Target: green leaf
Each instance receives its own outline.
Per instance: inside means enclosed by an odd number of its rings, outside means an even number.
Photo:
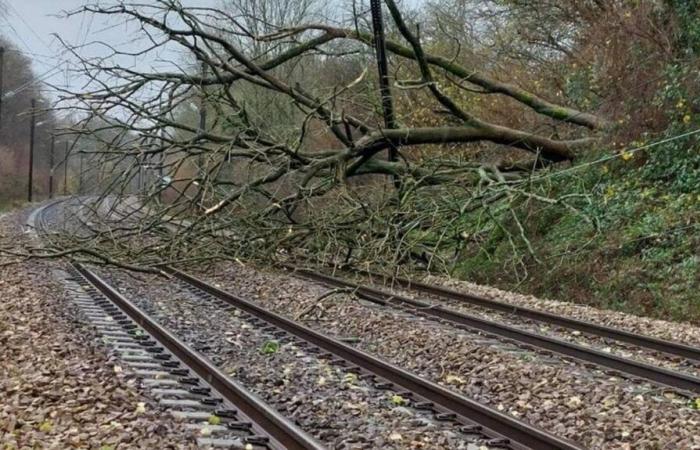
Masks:
[[[358,380],[358,376],[354,373],[346,373],[344,376],[343,380],[347,383],[349,384],[353,384]]]
[[[405,399],[401,396],[397,394],[393,394],[390,400],[393,404],[398,406],[407,404],[406,403],[406,399]]]
[[[46,420],[39,425],[39,431],[47,433],[52,431],[53,429],[52,421]]]
[[[271,354],[275,353],[279,350],[280,346],[279,342],[274,340],[267,340],[263,345],[261,349],[261,353],[264,354]]]

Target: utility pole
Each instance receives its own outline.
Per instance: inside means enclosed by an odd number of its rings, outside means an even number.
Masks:
[[[206,129],[206,92],[204,83],[202,83],[201,88],[200,100],[199,115],[199,133],[203,134]],[[199,174],[203,180],[205,176],[204,163],[204,155],[200,154],[198,158]],[[206,64],[202,61],[201,68],[201,78],[203,81],[206,76],[207,72],[207,68]]]
[[[83,185],[83,170],[84,158],[84,154],[81,150],[80,154],[79,171],[79,182],[78,193],[82,195]]]
[[[0,129],[2,126],[2,101],[4,93],[3,85],[4,73],[4,58],[5,48],[0,46]]]
[[[206,126],[206,91],[203,83],[202,82],[200,101],[200,107],[199,114],[200,112],[199,123],[199,130],[202,134],[205,130]],[[201,68],[201,75],[202,81],[206,76],[207,72],[207,68],[206,64],[202,61]]]
[[[51,139],[50,148],[49,161],[50,165],[49,182],[49,199],[53,199],[53,189],[54,167],[54,158],[55,140],[55,136],[52,132]]]
[[[67,141],[65,142],[64,159],[64,167],[63,188],[63,192],[64,196],[67,195],[67,178],[68,170],[69,150],[69,146]]]
[[[396,128],[395,118],[391,91],[389,82],[388,67],[384,29],[382,14],[381,0],[370,0],[371,4],[371,10],[374,39],[379,77],[379,87],[385,126],[388,130]],[[398,160],[398,150],[392,143],[388,150],[388,159],[391,163]],[[400,181],[397,174],[392,177],[395,188],[400,188]]]
[[[392,129],[396,127],[392,98],[389,82],[388,67],[384,29],[382,15],[381,0],[371,0],[371,10],[374,39],[379,77],[379,86],[385,125],[386,129]],[[389,161],[397,161],[397,150],[393,145],[389,150]]]
[[[31,107],[30,130],[30,146],[29,163],[28,186],[28,202],[32,202],[33,186],[33,169],[35,130],[36,100],[31,98]]]

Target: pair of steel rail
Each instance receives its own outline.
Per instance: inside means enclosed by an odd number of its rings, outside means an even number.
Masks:
[[[349,364],[348,370],[357,370],[388,388],[402,390],[417,405],[434,410],[438,418],[461,422],[463,431],[489,437],[487,444],[514,449],[582,449],[579,445],[504,414],[344,343],[334,339],[174,268],[162,267],[163,271],[196,291],[222,301],[252,317],[263,326],[272,326]],[[700,380],[694,377],[630,360],[468,315],[439,306],[400,296],[304,269],[290,268],[301,276],[330,286],[352,288],[360,297],[381,305],[398,307],[424,316],[551,351],[589,363],[595,364],[683,391],[700,393]],[[195,373],[254,422],[256,428],[270,437],[270,448],[319,449],[324,447],[260,399],[243,388],[209,361],[159,324],[86,267],[74,264],[79,273],[114,304],[145,330]],[[478,306],[633,344],[642,347],[698,361],[700,350],[690,346],[665,341],[548,313],[510,305],[490,299],[468,295],[447,289],[402,279],[394,279],[400,286]]]
[[[544,450],[551,449],[570,450],[583,448],[577,444],[553,435],[532,425],[522,422],[412,373],[266,309],[249,301],[215,287],[193,276],[170,267],[162,267],[164,271],[205,298],[209,296],[216,298],[252,317],[262,328],[272,326],[311,346],[338,359],[351,371],[358,371],[362,377],[373,379],[383,389],[396,389],[412,401],[417,407],[434,410],[439,420],[453,420],[460,423],[463,433],[486,436],[485,445],[519,450],[530,449]],[[257,397],[247,391],[213,364],[155,321],[92,271],[77,263],[73,263],[76,270],[93,286],[221,395],[237,407],[255,424],[257,429],[270,436],[270,448],[309,449],[322,449],[321,445]]]
[[[362,285],[315,271],[287,266],[294,273],[304,278],[332,287],[350,289],[359,297],[379,305],[398,308],[416,315],[447,322],[458,327],[483,333],[537,349],[543,349],[588,364],[594,364],[606,369],[610,369],[632,378],[641,378],[690,396],[697,396],[700,392],[700,378],[644,363],[548,336],[535,333],[451,309],[371,287]],[[585,332],[602,337],[615,339],[650,350],[683,357],[693,361],[700,361],[700,349],[682,344],[657,339],[591,323],[512,305],[481,297],[464,294],[451,290],[397,278],[398,285],[428,294],[445,297],[473,305],[511,314],[521,317]]]

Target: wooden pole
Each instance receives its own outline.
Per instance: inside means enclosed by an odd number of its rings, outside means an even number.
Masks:
[[[64,167],[63,188],[63,194],[67,196],[67,177],[68,173],[69,151],[69,147],[68,142],[65,142],[64,159]]]
[[[31,98],[31,107],[30,130],[30,143],[28,183],[28,202],[32,202],[33,192],[33,170],[34,148],[36,108],[36,100]]]
[[[49,179],[49,199],[53,199],[53,195],[54,161],[55,137],[52,133],[50,147],[49,162],[50,166]]]

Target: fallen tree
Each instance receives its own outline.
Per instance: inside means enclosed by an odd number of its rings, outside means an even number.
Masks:
[[[571,162],[595,144],[598,133],[610,126],[606,119],[550,100],[463,64],[458,57],[449,58],[425,49],[425,38],[411,28],[394,0],[385,1],[396,32],[386,41],[393,72],[394,102],[403,113],[396,128],[386,128],[380,111],[371,55],[374,40],[371,28],[362,25],[365,13],[357,10],[344,27],[280,21],[277,26],[272,18],[247,16],[232,2],[229,8],[185,8],[177,0],[159,0],[148,5],[124,3],[108,7],[90,5],[73,12],[125,18],[147,43],[137,52],[107,46],[108,57],[83,58],[79,48],[68,47],[81,61],[88,88],[81,92],[64,92],[58,108],[82,112],[82,119],[61,133],[77,138],[96,140],[94,123],[109,131],[110,139],[100,139],[93,152],[102,167],[97,197],[139,195],[148,226],[140,229],[153,233],[172,216],[187,220],[187,225],[159,234],[164,241],[148,248],[177,261],[197,250],[211,257],[269,257],[283,252],[382,259],[395,263],[412,259],[443,260],[442,248],[460,241],[460,224],[466,213],[506,208],[511,202],[534,201],[574,208],[570,199],[549,198],[532,192],[528,185],[531,173]],[[468,100],[482,96],[503,96],[524,114],[533,114],[536,132],[486,120],[470,109]],[[144,71],[117,63],[125,55],[146,59],[173,47],[187,55],[180,70]],[[263,99],[288,111],[274,124],[264,119],[271,111],[249,106]],[[471,146],[494,155],[508,155],[495,162],[483,162],[468,157]],[[425,120],[410,115],[410,102],[417,97],[430,116]],[[510,231],[527,241],[514,215]],[[399,158],[387,162],[382,153],[393,150]],[[265,23],[264,35],[250,23]]]

